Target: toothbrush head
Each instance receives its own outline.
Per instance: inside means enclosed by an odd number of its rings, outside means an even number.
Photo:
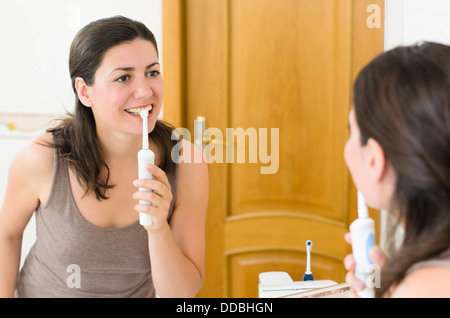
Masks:
[[[306,247],[310,252],[312,248],[312,241],[308,240],[306,242]]]
[[[142,138],[142,149],[149,149],[148,134],[148,120],[147,120],[149,112],[147,111],[149,110],[142,110],[140,113],[140,115],[143,121],[142,124],[142,133],[143,131]]]
[[[149,112],[146,110],[142,110],[140,113],[140,115],[143,120],[148,118],[148,116]]]

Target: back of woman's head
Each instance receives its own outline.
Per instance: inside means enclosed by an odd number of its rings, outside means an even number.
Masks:
[[[405,235],[402,248],[384,268],[381,283],[381,289],[377,290],[377,295],[384,294],[404,278],[408,270],[414,263],[434,257],[450,248],[450,84],[450,46],[434,43],[424,43],[419,45],[397,48],[382,54],[363,69],[355,81],[353,99],[356,118],[361,134],[361,144],[365,144],[369,138],[373,138],[380,144],[395,172],[396,182],[390,210],[405,227]]]

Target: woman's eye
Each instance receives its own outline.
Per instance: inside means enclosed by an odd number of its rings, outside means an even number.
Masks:
[[[159,71],[153,70],[155,71],[151,71],[147,73],[147,76],[152,77],[157,77],[160,73]]]
[[[117,82],[123,83],[129,80],[129,76],[128,75],[124,75],[116,79]]]

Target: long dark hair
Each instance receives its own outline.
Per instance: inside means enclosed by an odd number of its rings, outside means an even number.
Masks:
[[[407,47],[400,47],[384,53],[375,59],[364,68],[355,81],[353,94],[356,119],[361,132],[361,144],[365,145],[369,137],[375,139],[385,151],[386,157],[395,170],[396,180],[390,211],[398,221],[404,223],[405,231],[402,246],[382,269],[381,280],[381,288],[376,289],[376,297],[389,296],[390,291],[402,281],[415,263],[437,257],[450,248],[450,46],[429,42]]]
[[[78,180],[85,189],[85,194],[92,192],[98,200],[107,199],[106,191],[115,185],[109,184],[109,168],[105,161],[104,155],[97,136],[94,117],[90,107],[86,107],[79,101],[75,87],[75,81],[77,77],[82,77],[87,85],[92,85],[95,80],[94,75],[101,62],[106,51],[116,45],[139,38],[150,41],[158,52],[157,44],[154,35],[143,23],[120,16],[93,21],[80,30],[73,41],[70,49],[69,66],[72,85],[75,95],[75,112],[60,120],[59,125],[46,131],[53,133],[53,142],[50,146],[55,148],[60,157],[64,158],[75,172]],[[161,167],[167,173],[175,166],[170,155],[173,144],[171,134],[173,127],[161,121],[157,121],[154,130],[149,134],[162,154]]]

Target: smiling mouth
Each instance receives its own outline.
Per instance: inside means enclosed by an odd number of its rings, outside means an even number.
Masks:
[[[143,111],[145,111],[149,112],[153,109],[153,105],[149,105],[144,107],[139,107],[126,109],[124,110],[128,113],[135,114],[139,114]]]

